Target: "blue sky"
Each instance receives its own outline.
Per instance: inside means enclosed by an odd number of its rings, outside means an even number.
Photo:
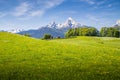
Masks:
[[[120,8],[119,10],[120,4],[120,0],[0,0],[0,30],[4,30],[19,29],[23,29],[27,30],[28,29],[36,29],[42,26],[44,26],[51,22],[52,21],[56,21],[56,23],[64,23],[67,18],[70,17],[71,17],[78,22],[79,22],[83,25],[86,25],[95,27],[99,29],[103,26],[111,26],[116,23],[117,20],[120,20]]]

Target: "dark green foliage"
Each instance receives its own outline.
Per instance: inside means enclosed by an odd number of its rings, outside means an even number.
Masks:
[[[66,38],[76,36],[95,36],[108,37],[120,37],[120,28],[118,27],[102,27],[100,31],[100,33],[96,28],[92,27],[85,27],[81,28],[76,28],[68,30],[65,35]]]
[[[31,37],[31,35],[27,33],[25,33],[24,36]]]
[[[117,28],[111,27],[102,27],[100,33],[101,36],[104,37],[119,37],[120,36],[120,32]]]
[[[53,37],[49,34],[45,34],[43,38],[44,39],[52,39]]]
[[[98,30],[96,28],[92,27],[85,27],[83,28],[77,28],[71,29],[66,32],[65,37],[68,37],[66,38],[73,36],[97,36],[98,34]]]
[[[100,36],[104,37],[107,33],[106,34],[107,30],[107,27],[102,27],[100,32]]]

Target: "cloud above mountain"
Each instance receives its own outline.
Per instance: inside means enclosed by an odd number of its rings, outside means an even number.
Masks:
[[[22,3],[18,6],[17,6],[13,12],[14,17],[15,16],[19,16],[26,15],[30,9],[30,4],[26,3],[28,2],[24,2]]]
[[[55,21],[59,23],[63,22],[64,20],[70,16],[76,19],[82,23],[83,24],[89,25],[97,27],[100,27],[106,25],[106,24],[109,25],[113,24],[115,21],[120,19],[120,9],[119,11],[120,0],[0,0],[0,27],[1,29],[5,29],[3,26],[7,24],[8,23],[16,24],[15,26],[9,27],[11,26],[6,27],[6,30],[8,27],[8,29],[16,27],[21,28],[27,28],[27,29],[31,27],[33,28],[37,28],[40,26],[42,26],[50,22],[51,21]],[[23,26],[19,26],[17,25],[23,25]],[[24,26],[28,26],[26,27],[22,27]],[[99,20],[99,24],[98,22]],[[36,25],[38,26],[35,26]]]
[[[12,11],[13,16],[20,17],[28,17],[41,16],[48,10],[61,4],[64,0],[46,0],[42,1],[40,0],[36,0],[34,1],[36,2],[32,3],[28,1],[21,2],[18,6],[16,6],[13,12]],[[36,7],[37,5],[37,9]]]
[[[13,1],[5,0],[0,0],[1,7],[3,3],[5,5],[7,6],[3,6],[2,12],[1,10],[0,12],[0,17],[2,17],[6,16],[7,13],[10,17],[11,16],[16,17],[20,19],[25,19],[34,17],[39,16],[45,15],[43,14],[46,13],[48,10],[60,5],[61,4],[66,0],[33,0],[35,1],[27,0],[11,0]],[[8,11],[9,9],[9,13]]]

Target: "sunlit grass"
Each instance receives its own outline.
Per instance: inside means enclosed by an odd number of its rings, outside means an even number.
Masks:
[[[111,38],[91,37],[80,37],[69,39],[64,39],[48,40],[44,40],[36,39],[18,35],[7,33],[0,33],[0,80],[119,80],[120,78],[120,39],[118,38]]]

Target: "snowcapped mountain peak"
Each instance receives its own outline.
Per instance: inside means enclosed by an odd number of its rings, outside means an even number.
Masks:
[[[116,24],[120,26],[120,21],[119,19],[116,23]]]
[[[61,25],[60,28],[71,28],[80,27],[81,26],[80,23],[77,22],[70,17],[66,20],[66,22]]]
[[[67,19],[72,21],[73,19],[70,17]]]
[[[53,21],[44,27],[57,29],[66,28],[67,29],[72,28],[81,27],[81,24],[77,22],[70,17],[62,24],[57,24],[55,23],[57,22]]]
[[[8,31],[8,32],[14,33],[18,33],[25,30],[21,29],[13,29]]]
[[[53,21],[47,25],[47,27],[52,28],[57,28],[57,23],[56,25],[55,21]]]
[[[53,21],[49,24],[53,25],[51,24],[56,24],[55,21]]]
[[[68,25],[72,24],[75,24],[77,22],[70,17],[66,20],[65,24],[70,24]]]

